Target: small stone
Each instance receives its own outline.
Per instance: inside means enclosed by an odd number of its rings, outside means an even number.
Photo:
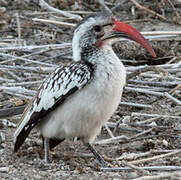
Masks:
[[[2,122],[3,125],[9,127],[17,127],[16,124],[13,123],[5,119],[3,119]]]
[[[19,166],[22,167],[24,166],[24,163],[20,163]]]
[[[135,172],[132,172],[128,175],[130,175],[130,178],[135,178],[139,175]]]
[[[7,6],[8,4],[9,3],[5,0],[0,0],[0,6]]]
[[[164,146],[167,147],[168,147],[168,140],[167,142],[164,138],[163,141],[162,141]]]
[[[29,161],[28,164],[33,165],[33,161]]]
[[[0,7],[0,14],[4,14],[6,12],[6,8],[4,7]]]
[[[4,148],[8,147],[7,146],[5,143],[1,143],[1,147]]]
[[[152,126],[157,126],[156,122],[153,122],[149,124]]]
[[[10,169],[9,167],[0,167],[0,172],[8,173]]]
[[[130,122],[130,116],[124,116],[123,120],[121,121],[125,124],[131,123]]]
[[[0,142],[5,142],[5,134],[1,132],[0,135]]]
[[[37,179],[41,179],[42,177],[43,176],[37,175],[35,173],[34,178]]]
[[[28,151],[32,151],[33,149],[33,147],[28,147]]]

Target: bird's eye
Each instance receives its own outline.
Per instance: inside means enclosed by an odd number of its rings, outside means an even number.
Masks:
[[[97,32],[101,32],[102,29],[101,26],[96,25],[96,26],[93,27],[94,31]]]

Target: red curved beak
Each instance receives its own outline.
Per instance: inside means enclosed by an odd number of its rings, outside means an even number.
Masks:
[[[115,20],[113,20],[114,26],[113,30],[117,32],[124,33],[126,36],[125,37],[134,41],[140,44],[154,57],[156,57],[155,51],[153,49],[146,39],[135,29],[131,26],[122,22]]]

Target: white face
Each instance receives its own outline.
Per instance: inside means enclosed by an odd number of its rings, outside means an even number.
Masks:
[[[74,32],[73,40],[72,41],[73,55],[73,59],[74,61],[78,61],[81,60],[81,48],[79,46],[79,42],[81,38],[92,26],[92,24],[96,24],[96,20],[93,18],[88,18],[88,20],[86,21],[77,28]]]
[[[73,38],[72,42],[73,54],[73,59],[74,61],[78,61],[81,60],[81,46],[83,46],[84,42],[89,39],[90,40],[93,42],[94,41],[94,37],[93,33],[91,38],[92,29],[94,26],[99,25],[101,26],[106,24],[110,22],[112,22],[112,15],[110,13],[106,12],[103,13],[97,13],[97,15],[93,16],[91,16],[86,19],[75,29]],[[95,41],[97,41],[96,38]],[[82,44],[79,43],[81,42]]]

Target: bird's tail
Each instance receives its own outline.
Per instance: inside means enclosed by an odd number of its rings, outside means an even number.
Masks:
[[[28,105],[24,112],[21,119],[20,123],[19,123],[17,128],[14,134],[14,152],[17,152],[20,147],[24,142],[27,137],[34,126],[34,124],[32,122],[32,117],[33,119],[32,114],[34,113],[33,110],[30,109],[30,105],[29,107]]]

